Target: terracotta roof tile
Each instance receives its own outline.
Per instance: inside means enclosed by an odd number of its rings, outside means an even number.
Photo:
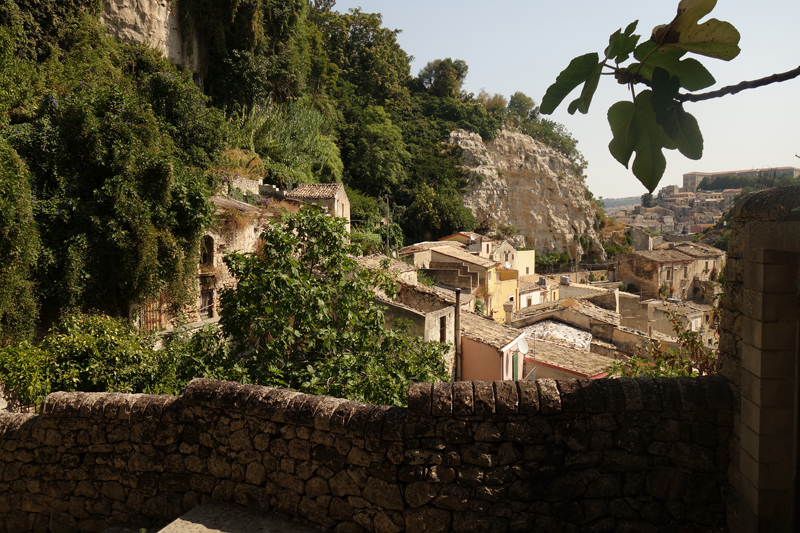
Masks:
[[[335,183],[331,184],[302,184],[286,194],[287,198],[310,199],[323,199],[334,198],[336,195],[344,186],[340,183]]]

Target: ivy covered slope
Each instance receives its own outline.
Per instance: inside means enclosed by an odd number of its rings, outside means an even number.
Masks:
[[[0,200],[3,206],[0,222],[2,285],[0,292],[0,343],[31,337],[38,320],[45,325],[69,310],[96,309],[116,315],[125,313],[129,304],[165,291],[178,303],[187,296],[194,273],[199,238],[212,213],[206,200],[211,188],[210,175],[204,171],[223,146],[224,114],[210,107],[187,73],[182,73],[146,47],[123,46],[107,36],[97,21],[97,2],[5,2],[0,2]]]

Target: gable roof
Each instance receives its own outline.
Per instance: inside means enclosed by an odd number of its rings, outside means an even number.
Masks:
[[[686,263],[694,261],[694,258],[679,251],[674,249],[667,250],[662,250],[644,251],[632,252],[628,255],[638,256],[649,261],[654,261],[658,263]]]
[[[389,260],[388,271],[394,274],[399,274],[417,270],[416,267],[403,261],[392,258],[380,253],[376,253],[368,256],[354,257],[355,261],[363,268],[378,270],[383,270],[381,262]]]
[[[286,197],[290,198],[305,199],[329,199],[334,198],[339,191],[343,189],[344,186],[340,183],[333,183],[331,184],[301,184],[293,190],[286,193]]]
[[[470,312],[462,312],[460,322],[462,336],[481,343],[495,348],[499,351],[506,347],[525,333],[521,330],[496,322],[492,319],[486,318]]]
[[[495,262],[470,253],[462,249],[451,247],[435,248],[432,251],[460,261],[473,264],[486,268],[490,268],[495,267],[497,263]]]

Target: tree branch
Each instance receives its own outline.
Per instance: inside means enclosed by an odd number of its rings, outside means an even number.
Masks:
[[[705,93],[695,94],[679,94],[677,100],[681,102],[696,102],[721,97],[730,94],[735,94],[744,90],[760,87],[774,83],[790,80],[800,76],[800,65],[797,68],[787,72],[776,74],[756,80],[742,82],[735,85],[724,87],[718,90]]]

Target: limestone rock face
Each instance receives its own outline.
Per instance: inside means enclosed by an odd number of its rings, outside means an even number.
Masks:
[[[177,3],[170,0],[104,0],[101,21],[120,41],[144,44],[161,51],[172,63],[181,64],[194,73],[202,73],[206,70],[204,47],[199,35],[194,28],[181,28]]]
[[[574,257],[576,248],[582,251],[574,238],[576,234],[585,236],[589,240],[591,253],[600,259],[605,259],[605,253],[594,229],[595,210],[585,196],[584,184],[573,171],[569,160],[556,151],[524,134],[501,129],[493,141],[484,143],[480,135],[457,129],[450,134],[449,142],[462,148],[465,171],[470,182],[463,203],[472,211],[481,227],[500,229],[510,224],[515,227],[517,235],[525,238],[525,243],[541,251],[563,251]]]

